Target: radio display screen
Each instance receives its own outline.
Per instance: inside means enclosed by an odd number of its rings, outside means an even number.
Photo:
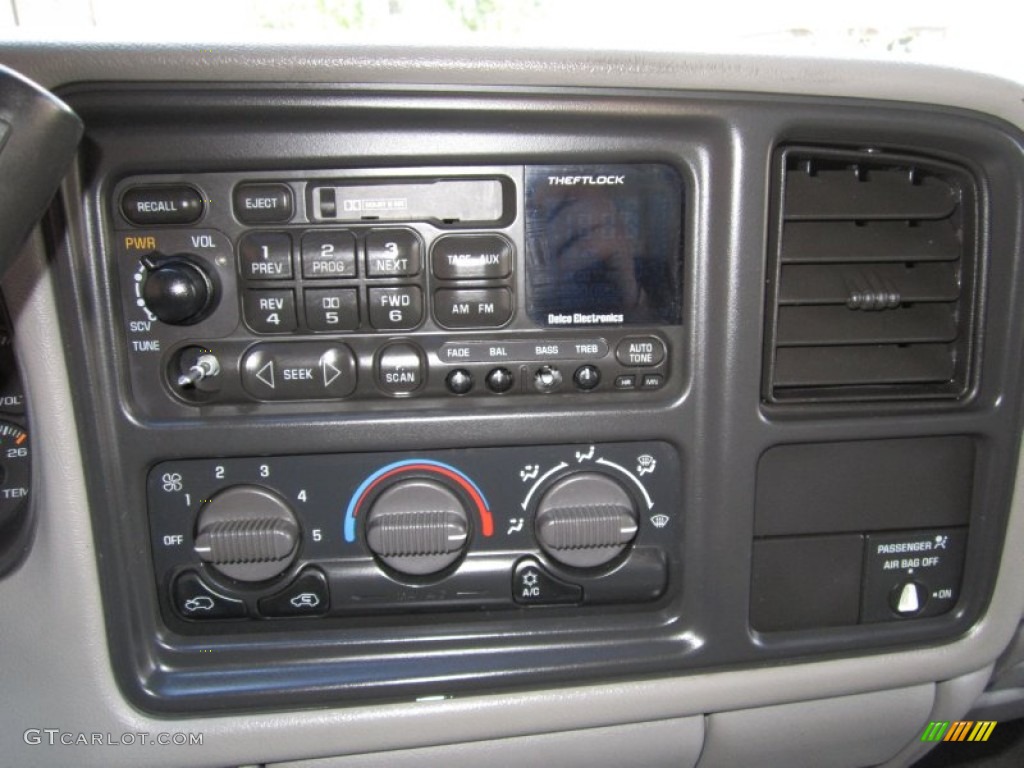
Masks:
[[[682,322],[682,249],[683,183],[676,169],[662,164],[623,164],[619,165],[526,166],[525,195],[527,311],[532,320],[543,327],[615,325],[676,325]]]

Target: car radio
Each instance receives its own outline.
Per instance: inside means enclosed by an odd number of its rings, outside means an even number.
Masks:
[[[552,165],[285,172],[259,174],[207,173],[126,177],[111,195],[114,250],[124,317],[124,336],[134,400],[151,416],[181,415],[193,406],[259,409],[279,404],[361,401],[390,398],[485,398],[524,396],[646,396],[671,390],[670,376],[681,355],[684,190],[681,175],[669,165],[652,164]]]

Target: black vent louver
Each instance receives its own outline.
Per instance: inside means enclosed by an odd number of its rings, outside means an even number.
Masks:
[[[779,151],[776,161],[775,228],[770,262],[766,351],[765,396],[770,402],[947,398],[961,398],[968,391],[976,277],[976,195],[970,176],[961,168],[925,159],[872,151],[851,152],[793,147]]]

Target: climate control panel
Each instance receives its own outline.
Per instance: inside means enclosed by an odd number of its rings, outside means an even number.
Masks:
[[[185,621],[372,615],[415,610],[440,611],[653,602],[665,594],[678,567],[681,518],[679,459],[669,444],[654,442],[455,450],[407,454],[322,455],[168,461],[153,467],[148,478],[148,495],[156,576],[169,615]]]

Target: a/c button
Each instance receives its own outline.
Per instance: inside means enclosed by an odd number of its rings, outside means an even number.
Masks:
[[[582,587],[567,583],[557,579],[549,573],[534,558],[524,558],[517,563],[514,570],[512,582],[513,600],[518,603],[528,605],[536,605],[566,603],[579,603],[582,599]]]

